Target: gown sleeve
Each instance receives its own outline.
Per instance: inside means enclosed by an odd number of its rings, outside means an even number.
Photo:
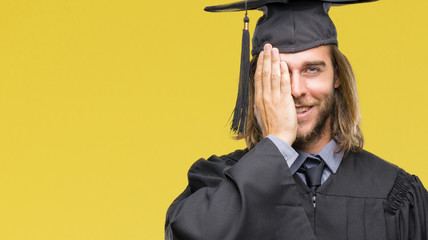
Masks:
[[[392,209],[395,213],[395,218],[398,234],[398,238],[402,240],[428,240],[428,218],[428,193],[417,176],[411,175],[400,169],[395,182],[388,199]]]
[[[292,176],[284,158],[271,140],[265,138],[233,165],[228,167],[224,159],[214,156],[206,160],[202,159],[193,164],[188,173],[189,184],[185,190],[172,204],[168,209],[165,228],[165,239],[207,240],[258,239],[301,239],[310,240],[315,239],[311,226],[303,208]]]

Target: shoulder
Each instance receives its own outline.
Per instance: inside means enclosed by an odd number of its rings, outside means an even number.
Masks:
[[[206,159],[202,158],[196,161],[190,168],[188,172],[188,179],[191,190],[193,192],[202,187],[212,187],[217,185],[223,180],[224,176],[224,170],[228,167],[232,166],[249,151],[246,149],[241,149],[221,156],[213,155]]]
[[[351,152],[347,154],[342,161],[336,174],[335,180],[330,193],[337,195],[353,197],[380,198],[386,199],[393,186],[399,170],[397,166],[384,160],[381,158],[365,150],[358,152]]]
[[[395,165],[363,149],[362,151],[357,153],[353,152],[343,159],[341,166],[341,170],[340,175],[347,177],[350,181],[346,181],[351,190],[347,194],[356,196],[367,197],[382,198],[387,199],[391,206],[399,206],[405,199],[406,194],[410,192],[415,185],[419,181],[417,177],[412,175]]]
[[[399,167],[365,150],[363,150],[359,152],[351,152],[348,156],[343,159],[343,164],[346,171],[352,171],[355,176],[361,178],[370,180],[385,184],[390,184],[396,178]]]
[[[359,170],[360,173],[372,178],[394,178],[397,174],[399,167],[379,157],[372,153],[365,150],[358,152],[351,152],[343,161],[345,165],[350,165],[350,166],[354,172]]]
[[[360,166],[360,169],[366,173],[363,175],[367,177],[367,181],[365,182],[366,188],[377,191],[377,196],[386,199],[388,208],[393,211],[400,211],[408,209],[411,206],[419,211],[426,211],[425,207],[428,203],[428,193],[418,177],[409,173],[395,165],[388,162],[367,151],[363,151],[357,154],[354,154],[354,164]],[[375,195],[372,191],[370,194]],[[373,189],[370,187],[375,186]]]
[[[189,171],[190,171],[207,168],[215,168],[220,167],[225,168],[225,167],[234,165],[237,162],[248,152],[248,149],[238,149],[233,152],[223,155],[218,156],[216,155],[211,155],[208,159],[202,158],[198,160],[191,166]]]

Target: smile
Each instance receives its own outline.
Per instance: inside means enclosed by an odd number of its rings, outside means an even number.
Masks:
[[[308,118],[311,114],[313,106],[296,106],[296,113],[298,121],[303,121]]]
[[[307,112],[311,107],[307,106],[308,107],[296,107],[296,113],[298,114]]]

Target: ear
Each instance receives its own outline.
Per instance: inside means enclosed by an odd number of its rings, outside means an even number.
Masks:
[[[341,82],[339,78],[338,78],[336,74],[334,81],[334,88],[337,88],[341,86]]]

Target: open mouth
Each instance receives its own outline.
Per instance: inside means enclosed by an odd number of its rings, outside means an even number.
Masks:
[[[305,106],[297,107],[296,105],[296,113],[299,114],[305,113],[311,109],[311,107],[309,106]]]
[[[296,111],[297,119],[299,122],[304,121],[310,117],[313,107],[314,106],[295,106]]]

